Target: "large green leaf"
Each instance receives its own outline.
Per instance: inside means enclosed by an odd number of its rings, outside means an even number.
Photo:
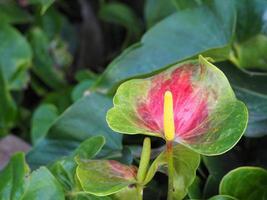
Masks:
[[[23,153],[16,153],[18,154],[13,155],[9,163],[0,173],[0,199],[5,200],[11,199],[14,200],[20,200],[24,193],[26,189],[25,181],[25,177],[29,174],[29,170],[28,166],[25,162],[24,155]]]
[[[175,168],[174,179],[174,199],[177,200],[181,200],[186,195],[188,191],[188,187],[192,184],[195,178],[197,168],[198,168],[200,161],[200,155],[187,148],[182,146],[183,145],[176,145],[173,150],[174,170]],[[167,163],[166,152],[164,151],[157,157],[151,165],[149,169],[146,177],[144,181],[144,184],[146,184],[151,181],[151,180],[155,174],[160,168],[165,167],[166,167]]]
[[[44,137],[52,124],[57,117],[58,117],[58,113],[57,109],[54,105],[50,104],[41,104],[35,111],[33,114],[32,121],[31,134],[32,142],[35,144]]]
[[[8,87],[10,89],[20,89],[24,87],[28,80],[28,76],[27,71],[31,63],[32,53],[29,45],[25,39],[16,29],[5,23],[0,23],[0,39],[1,43],[0,48],[0,67],[2,70],[3,76],[5,81],[7,81]]]
[[[241,167],[234,170],[233,170],[223,177],[223,178],[220,184],[220,194],[233,196],[234,197],[238,199],[246,200],[265,199],[267,198],[266,187],[267,189],[267,172],[265,169],[254,167]]]
[[[99,196],[106,196],[117,192],[128,187],[129,186],[137,182],[136,178],[136,174],[137,170],[134,166],[130,166],[124,165],[116,161],[108,160],[94,160],[76,159],[78,166],[76,172],[76,174],[80,182],[82,187],[86,192]]]
[[[65,198],[63,189],[59,183],[47,168],[43,167],[42,167],[33,172],[28,178],[27,182],[27,189],[25,193],[22,197],[21,200],[49,200],[51,199],[64,200]]]
[[[216,1],[212,4],[213,10],[205,6],[192,9],[187,9],[172,15],[163,20],[147,32],[143,37],[140,42],[127,49],[116,59],[110,64],[98,82],[101,87],[106,87],[109,89],[116,85],[122,81],[131,77],[147,74],[160,70],[170,64],[177,62],[204,52],[215,59],[220,60],[227,59],[229,54],[229,46],[234,28],[235,15],[235,11],[231,1]]]
[[[33,149],[27,156],[28,162],[33,166],[37,166],[50,163],[62,156],[70,154],[81,142],[90,137],[97,135],[103,135],[106,139],[106,144],[103,152],[109,153],[110,151],[117,152],[122,150],[121,140],[122,138],[120,134],[117,134],[110,130],[107,125],[105,119],[106,112],[110,108],[112,103],[110,98],[100,94],[93,93],[88,96],[82,98],[76,102],[70,107],[61,115],[58,118],[51,127],[48,132],[46,137],[37,144]]]
[[[180,63],[172,66],[167,70],[156,75],[145,79],[133,79],[121,84],[114,97],[114,107],[107,112],[107,121],[109,125],[114,131],[126,134],[140,134],[151,135],[164,138],[163,121],[163,99],[164,93],[168,90],[173,92],[174,100],[175,141],[184,145],[192,149],[201,154],[208,155],[216,155],[224,153],[235,145],[241,137],[246,127],[248,118],[248,112],[246,106],[241,102],[237,100],[232,90],[228,81],[222,72],[201,56],[198,60],[192,60]],[[206,106],[209,107],[205,115]],[[194,119],[199,122],[195,123]]]

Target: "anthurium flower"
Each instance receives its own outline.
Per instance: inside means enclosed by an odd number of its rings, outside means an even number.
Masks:
[[[236,144],[242,135],[246,127],[248,118],[248,112],[246,107],[241,101],[237,100],[233,91],[225,75],[216,67],[201,56],[196,60],[192,60],[177,64],[158,74],[145,79],[134,79],[127,81],[120,85],[114,97],[114,107],[109,110],[107,114],[107,121],[110,127],[115,131],[127,134],[143,134],[157,136],[169,140],[180,143],[194,150],[199,153],[207,155],[214,155],[223,153],[228,150]],[[169,135],[173,132],[173,136]]]

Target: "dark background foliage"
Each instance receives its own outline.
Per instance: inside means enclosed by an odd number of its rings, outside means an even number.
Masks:
[[[133,77],[144,77],[157,72],[169,65],[201,54],[211,57],[227,76],[238,98],[247,104],[249,111],[249,123],[245,135],[235,147],[224,155],[212,157],[204,157],[197,173],[197,178],[188,193],[191,198],[208,198],[218,193],[218,186],[223,176],[232,169],[241,166],[255,166],[267,168],[267,59],[266,54],[267,50],[266,19],[267,2],[263,0],[237,0],[229,1],[195,0],[189,1],[145,0],[92,0],[64,1],[20,0],[14,1],[0,0],[0,168],[4,167],[12,153],[19,151],[27,151],[26,160],[32,170],[45,165],[58,177],[51,166],[59,163],[63,156],[70,156],[79,144],[92,136],[101,135],[106,138],[106,143],[98,156],[100,158],[115,159],[127,164],[138,164],[141,145],[143,140],[142,136],[122,136],[109,129],[105,120],[106,111],[112,106],[112,97],[118,85],[122,82]],[[145,199],[165,199],[167,178],[163,173],[157,173],[155,178],[145,189]],[[163,142],[152,137],[153,156],[158,155]],[[49,173],[46,168],[40,168],[40,174],[51,181]],[[14,162],[24,162],[18,155]]]

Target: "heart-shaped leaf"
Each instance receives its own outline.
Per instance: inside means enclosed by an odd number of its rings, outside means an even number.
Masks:
[[[247,200],[266,199],[267,197],[266,189],[267,187],[267,171],[264,169],[256,167],[241,167],[231,171],[223,177],[223,178],[220,184],[220,194],[225,195],[229,195],[241,200]]]
[[[76,172],[76,174],[84,191],[99,196],[104,196],[112,194],[117,192],[127,187],[132,184],[136,183],[136,169],[134,166],[130,166],[124,165],[116,161],[110,160],[86,160],[77,158],[77,162],[78,166]]]
[[[179,144],[174,147],[173,152],[173,159],[175,172],[174,175],[174,199],[177,200],[183,199],[183,197],[187,194],[188,188],[193,182],[195,178],[197,168],[198,168],[200,161],[200,155],[191,150]],[[151,181],[155,174],[160,168],[168,166],[167,165],[167,159],[166,152],[162,152],[154,161],[150,167],[147,173],[147,175],[144,181],[144,185]]]
[[[121,84],[114,97],[114,107],[107,112],[107,121],[110,127],[115,131],[127,134],[143,134],[156,136],[164,138],[163,114],[164,93],[169,90],[173,96],[173,103],[175,131],[175,141],[191,148],[199,153],[207,155],[214,155],[223,153],[233,147],[241,137],[247,125],[248,115],[246,107],[243,103],[237,100],[231,87],[227,79],[221,71],[202,57],[200,56],[199,61],[193,60],[181,63],[173,66],[159,74],[146,79],[134,79]]]

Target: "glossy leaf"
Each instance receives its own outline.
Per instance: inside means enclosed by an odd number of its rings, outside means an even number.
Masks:
[[[0,50],[0,66],[4,79],[7,83],[9,89],[17,90],[23,88],[26,84],[28,80],[28,76],[27,71],[30,66],[32,55],[31,48],[26,40],[16,29],[5,23],[0,23],[0,41],[6,41],[1,43]]]
[[[231,1],[213,1],[212,0],[214,9],[204,6],[192,9],[187,9],[172,15],[163,20],[147,32],[143,37],[140,42],[127,49],[116,59],[110,64],[97,83],[99,87],[111,89],[112,87],[116,86],[121,82],[132,77],[147,75],[162,69],[169,65],[196,55],[201,53],[212,57],[217,60],[226,60],[229,56],[229,44],[230,44],[234,27],[235,11]],[[226,2],[228,6],[224,6]],[[214,27],[211,29],[206,27]]]
[[[118,89],[114,97],[114,107],[107,112],[107,120],[110,127],[115,131],[127,134],[143,134],[156,136],[164,138],[163,121],[163,96],[167,90],[172,91],[174,103],[175,141],[189,147],[202,154],[211,155],[221,154],[233,147],[241,137],[246,127],[248,114],[245,105],[236,99],[228,81],[222,72],[202,57],[197,61],[189,61],[172,66],[167,70],[159,74],[146,79],[133,79],[122,84]]]
[[[136,173],[137,169],[133,166],[124,165],[116,161],[108,160],[89,160],[77,159],[78,166],[76,172],[76,174],[84,191],[99,196],[104,196],[112,194],[117,192],[127,187],[132,184],[136,183]]]
[[[76,102],[70,107],[61,115],[58,118],[51,127],[48,132],[46,137],[36,145],[33,149],[27,156],[28,162],[34,167],[41,165],[50,163],[59,158],[63,156],[69,155],[80,143],[86,139],[96,135],[103,135],[106,139],[106,144],[103,149],[108,154],[111,150],[117,155],[122,149],[121,140],[122,138],[120,134],[117,134],[110,130],[106,123],[105,118],[106,112],[111,106],[111,98],[95,93],[93,93],[88,96],[82,98]]]
[[[35,144],[39,141],[44,137],[51,126],[55,120],[58,116],[58,111],[56,107],[54,105],[50,104],[42,104],[37,108],[33,114],[32,123],[31,134],[32,142]]]
[[[229,195],[234,197],[238,199],[246,200],[265,199],[267,198],[266,190],[267,186],[267,172],[265,169],[254,167],[241,167],[234,170],[233,170],[224,176],[220,184],[220,194],[225,195]]]
[[[28,166],[25,162],[24,155],[23,153],[14,154],[9,163],[0,173],[0,199],[6,200],[4,199],[20,200],[24,193],[26,189],[25,181],[25,177],[29,174],[29,170]]]
[[[197,168],[198,168],[200,161],[200,155],[187,148],[182,146],[183,145],[176,145],[173,150],[174,167],[175,171],[174,176],[174,199],[177,200],[183,199],[183,197],[187,194],[188,190],[188,188],[193,182],[195,178]],[[154,161],[150,167],[148,171],[147,175],[145,179],[144,184],[146,184],[151,181],[151,180],[155,174],[160,168],[168,166],[167,165],[167,163],[166,152],[162,152]]]

